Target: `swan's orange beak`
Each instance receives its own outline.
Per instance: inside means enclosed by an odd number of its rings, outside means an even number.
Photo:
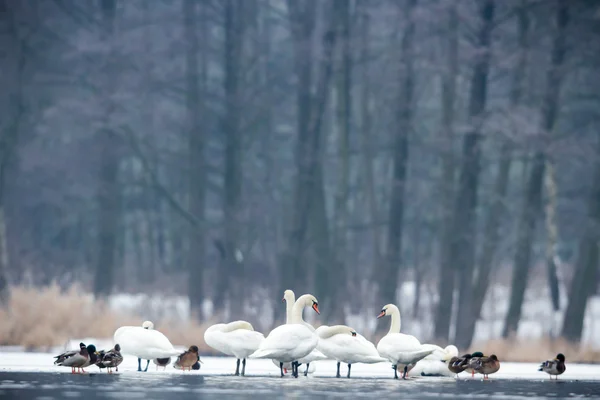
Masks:
[[[313,303],[312,307],[317,314],[320,314],[320,312],[318,308],[318,304],[314,303]]]
[[[378,319],[385,316],[386,315],[385,311],[381,311],[381,313],[377,316],[377,320]]]

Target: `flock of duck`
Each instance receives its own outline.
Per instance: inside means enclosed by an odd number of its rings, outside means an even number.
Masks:
[[[390,362],[394,371],[394,378],[399,380],[398,371],[405,380],[408,374],[428,376],[453,376],[465,371],[473,375],[482,374],[485,379],[500,369],[500,361],[496,355],[486,356],[480,352],[459,356],[457,346],[450,345],[445,348],[432,344],[421,344],[416,337],[401,333],[401,318],[399,309],[393,304],[385,304],[377,318],[389,316],[391,320],[389,332],[380,340],[376,346],[350,327],[343,325],[314,327],[303,320],[303,310],[310,307],[319,315],[318,301],[312,294],[305,294],[296,299],[293,290],[286,290],[282,301],[286,301],[286,323],[273,329],[267,337],[256,331],[248,321],[237,321],[213,325],[205,331],[204,338],[207,345],[222,353],[236,358],[235,375],[245,375],[247,359],[271,359],[278,368],[282,377],[290,371],[293,377],[299,377],[299,365],[305,365],[304,376],[315,371],[314,362],[327,359],[338,361],[336,377],[340,378],[340,364],[347,364],[347,378],[350,378],[352,364]],[[158,366],[166,367],[175,356],[174,368],[184,370],[200,369],[199,348],[193,344],[185,353],[175,349],[166,336],[154,328],[153,322],[146,321],[140,326],[124,326],[117,329],[114,334],[115,347],[107,351],[98,351],[94,345],[79,344],[81,348],[55,356],[55,364],[72,368],[72,373],[85,372],[83,368],[94,365],[111,373],[113,368],[117,370],[123,359],[122,352],[138,357],[138,371],[147,371],[151,359]],[[556,377],[566,371],[564,354],[558,354],[556,358],[542,363],[538,369]],[[141,368],[141,360],[147,360],[145,370]]]

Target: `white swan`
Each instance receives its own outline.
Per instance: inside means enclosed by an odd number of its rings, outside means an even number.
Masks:
[[[279,326],[269,333],[256,352],[249,356],[249,358],[268,358],[277,360],[280,364],[281,375],[283,378],[283,363],[291,362],[293,376],[298,377],[298,372],[297,368],[298,360],[306,356],[317,347],[318,341],[318,336],[312,331],[306,325],[302,324],[302,312],[305,307],[311,307],[319,314],[317,298],[308,294],[299,297],[294,304],[292,311],[292,323]]]
[[[245,377],[246,358],[257,350],[264,339],[265,339],[263,334],[254,330],[253,326],[249,322],[243,321],[235,321],[226,324],[222,323],[210,326],[204,333],[204,339],[207,345],[227,355],[236,357],[237,361],[235,376],[240,375],[240,360],[242,360],[242,368],[241,375]]]
[[[347,378],[350,378],[351,364],[356,363],[375,363],[388,361],[380,356],[375,346],[361,335],[357,334],[355,330],[345,325],[337,325],[335,326],[320,326],[316,331],[319,337],[319,342],[317,347],[326,357],[337,360],[337,372],[336,377],[340,378],[340,364],[344,363],[348,365],[348,371]]]
[[[304,375],[306,376],[315,372],[316,368],[313,362],[314,361],[322,360],[328,358],[316,349],[300,361],[299,362],[306,364]],[[292,311],[295,301],[295,293],[289,289],[284,291],[284,295],[281,301],[286,303],[286,324],[292,323]],[[284,363],[283,370],[286,374],[288,370],[292,370],[292,366],[291,363]],[[303,324],[313,331],[315,331],[314,327],[302,319],[301,323]],[[273,359],[272,362],[276,367],[280,368],[280,362]]]
[[[391,317],[391,325],[388,334],[381,339],[377,345],[377,349],[381,357],[385,358],[393,364],[395,379],[398,379],[397,371],[397,367],[400,366],[404,368],[403,379],[406,379],[407,368],[410,364],[414,364],[434,352],[434,349],[423,347],[417,338],[413,336],[400,333],[401,323],[401,318],[399,309],[394,304],[388,304],[383,307],[380,314],[378,315],[378,319],[387,315]]]
[[[165,335],[158,331],[153,329],[153,324],[149,321],[145,321],[142,327],[130,326],[124,326],[117,329],[114,334],[113,341],[121,346],[121,353],[128,354],[138,357],[138,371],[141,371],[141,359],[148,360],[145,371],[147,371],[150,360],[158,358],[165,358],[178,355],[182,352],[175,349],[171,343]]]
[[[444,376],[453,377],[455,374],[448,369],[448,363],[452,357],[458,357],[458,350],[456,346],[450,345],[442,349],[441,347],[433,344],[422,344],[423,348],[428,349],[434,349],[433,353],[418,361],[414,367],[410,366],[407,368],[411,375],[430,376]]]

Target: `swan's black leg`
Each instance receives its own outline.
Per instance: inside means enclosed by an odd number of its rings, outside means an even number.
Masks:
[[[244,376],[245,376],[245,375],[246,359],[243,359],[242,364],[243,365],[241,375]]]
[[[394,364],[392,367],[394,370],[394,379],[399,379],[397,373],[397,365]]]
[[[351,365],[349,362],[348,367],[347,379],[348,378],[350,378],[351,372]]]
[[[406,379],[407,372],[408,372],[407,368],[407,364],[404,368],[403,377],[403,379]]]
[[[150,360],[147,360],[147,364],[145,368],[144,372],[147,372],[149,366]]]
[[[304,376],[307,376],[308,375],[308,371],[310,363],[307,363],[306,366],[305,373],[304,371]]]
[[[280,367],[281,377],[284,377],[283,366],[283,362],[280,362]]]
[[[141,358],[138,358],[138,372],[142,372],[141,365]]]
[[[299,370],[299,363],[296,361],[293,362],[294,368],[294,377],[297,378],[298,378]]]
[[[338,362],[337,365],[337,371],[336,378],[340,378],[341,377],[340,372],[340,362]]]
[[[236,376],[240,376],[239,375],[240,359],[237,359],[236,366],[236,370],[234,375]]]

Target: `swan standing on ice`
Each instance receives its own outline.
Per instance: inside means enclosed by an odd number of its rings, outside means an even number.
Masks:
[[[381,318],[385,316],[391,316],[391,325],[388,334],[379,341],[377,348],[380,356],[388,360],[393,364],[394,374],[394,378],[398,380],[397,367],[399,366],[404,368],[403,378],[405,380],[409,364],[414,364],[434,352],[434,349],[428,349],[423,347],[417,338],[413,336],[400,333],[401,323],[401,318],[399,309],[394,304],[388,304],[383,307],[377,318]]]
[[[249,356],[249,358],[265,358],[274,359],[279,362],[281,377],[284,377],[283,368],[283,364],[287,362],[292,362],[292,372],[294,377],[298,377],[298,360],[306,356],[317,347],[318,341],[318,336],[305,325],[302,322],[302,312],[305,307],[312,307],[319,315],[318,302],[314,295],[306,294],[299,297],[294,304],[292,311],[292,323],[279,326],[269,333],[256,352]]]
[[[227,324],[221,323],[210,326],[204,333],[204,339],[207,345],[227,355],[236,357],[237,361],[235,375],[240,376],[240,361],[242,361],[242,368],[241,375],[245,377],[246,358],[256,351],[265,339],[263,334],[254,330],[253,326],[249,322],[243,321],[235,321]]]
[[[319,337],[319,342],[317,347],[326,357],[337,360],[337,372],[336,377],[340,379],[340,364],[344,363],[348,365],[348,369],[347,378],[350,378],[351,368],[351,364],[356,363],[365,363],[369,364],[383,362],[387,361],[380,356],[374,344],[365,339],[362,335],[357,334],[355,330],[345,325],[338,325],[334,326],[320,326],[316,331]]]
[[[138,371],[146,372],[150,361],[159,358],[165,358],[174,356],[178,356],[181,352],[175,349],[171,343],[165,335],[158,331],[153,329],[154,325],[151,321],[145,321],[141,327],[129,326],[124,326],[117,329],[114,334],[114,342],[120,344],[122,353],[134,355],[138,358]],[[141,370],[141,359],[147,360],[147,364],[145,370]]]

